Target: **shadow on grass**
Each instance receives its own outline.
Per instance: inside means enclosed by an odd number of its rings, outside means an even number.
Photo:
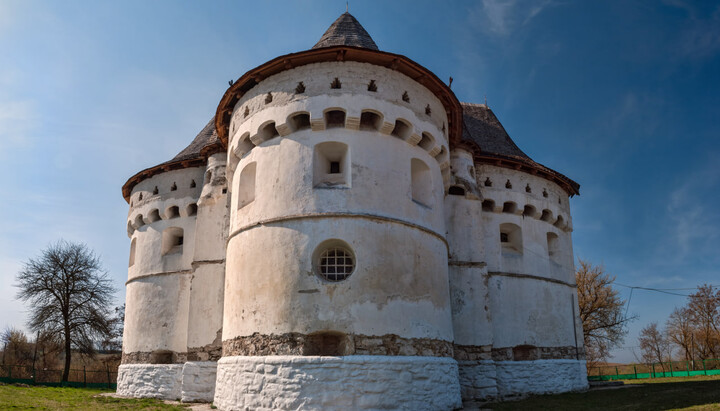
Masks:
[[[709,406],[716,405],[712,409],[720,409],[720,379],[711,381],[687,381],[645,384],[615,389],[598,390],[578,393],[538,396],[519,401],[487,404],[485,408],[501,411],[506,410],[660,410],[680,409],[697,406]]]

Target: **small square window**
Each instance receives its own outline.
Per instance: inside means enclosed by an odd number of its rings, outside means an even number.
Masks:
[[[313,184],[315,188],[350,188],[350,154],[347,145],[343,143],[333,142],[326,142],[318,144],[315,148],[313,179]]]
[[[500,235],[500,239],[501,243],[507,243],[509,242],[509,238],[507,233],[501,232]]]

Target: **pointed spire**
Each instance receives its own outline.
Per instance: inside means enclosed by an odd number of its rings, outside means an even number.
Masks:
[[[348,12],[341,15],[327,30],[318,42],[312,48],[314,49],[342,45],[365,48],[378,51],[378,47],[367,32],[357,20]]]

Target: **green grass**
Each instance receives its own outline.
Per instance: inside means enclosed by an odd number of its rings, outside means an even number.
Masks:
[[[189,410],[184,407],[164,404],[161,400],[149,399],[121,399],[98,395],[112,391],[106,390],[79,388],[65,388],[34,386],[30,387],[23,387],[8,385],[0,385],[0,410],[118,410]]]
[[[720,376],[697,376],[693,377],[685,377],[633,380],[625,381],[626,384],[638,384],[638,386],[615,389],[596,390],[583,393],[574,393],[531,397],[525,400],[501,403],[489,404],[483,407],[499,411],[506,410],[691,410],[695,411],[720,410]]]

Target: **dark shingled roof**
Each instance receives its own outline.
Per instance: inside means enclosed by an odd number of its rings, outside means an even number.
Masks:
[[[180,152],[171,160],[168,163],[199,158],[203,156],[205,149],[215,145],[219,145],[220,143],[215,127],[215,118],[213,117],[188,146]]]
[[[475,142],[481,149],[485,153],[495,154],[527,161],[533,161],[524,152],[520,150],[510,137],[490,108],[483,104],[461,103],[463,110],[463,140]]]
[[[314,49],[342,45],[346,46],[359,47],[374,50],[379,50],[377,46],[368,33],[357,20],[350,14],[346,12],[339,17],[327,30],[316,44],[311,48]]]
[[[219,152],[225,151],[218,137],[215,127],[215,118],[213,117],[188,146],[170,160],[149,168],[143,170],[137,173],[133,176],[124,184],[122,189],[124,198],[128,200],[132,189],[139,182],[156,174],[171,170],[194,166],[199,166],[205,163],[209,155]]]
[[[563,182],[570,190],[569,195],[579,194],[579,184],[565,176],[534,161],[516,145],[492,111],[484,104],[461,103],[463,110],[463,130],[462,141],[477,146],[481,151],[477,154],[481,157],[488,157],[522,163],[534,169],[538,170]]]

